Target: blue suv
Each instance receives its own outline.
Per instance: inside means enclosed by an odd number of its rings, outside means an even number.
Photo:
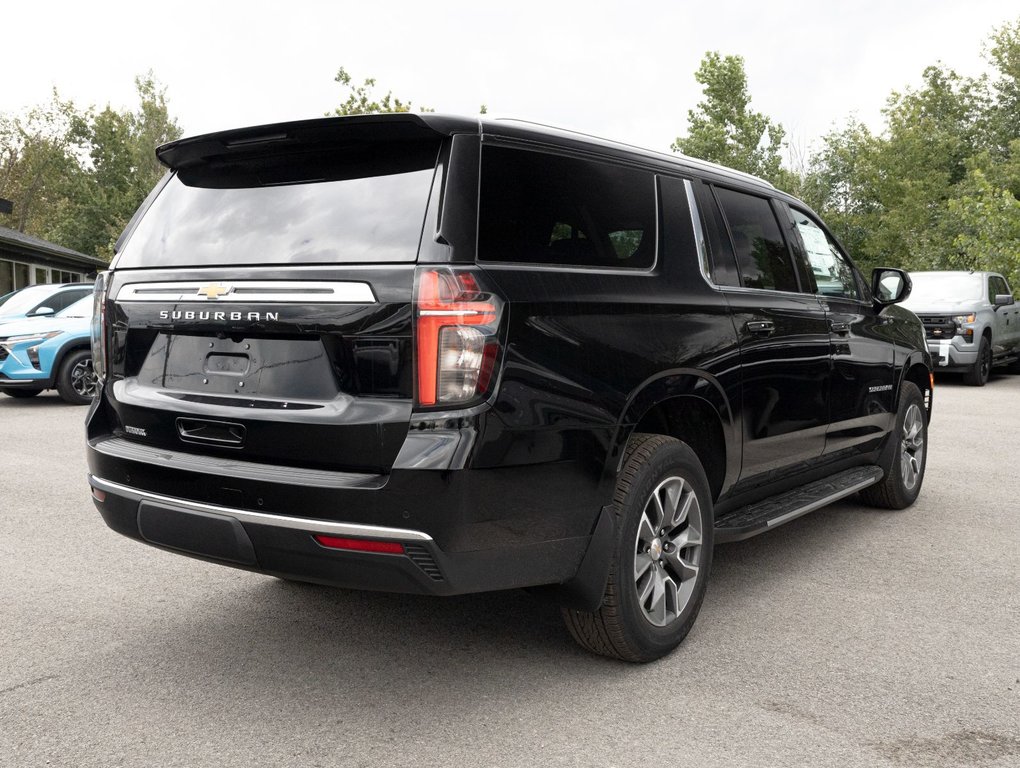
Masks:
[[[93,294],[93,283],[42,284],[25,287],[0,297],[0,325],[31,317],[39,317],[58,313],[85,296]]]
[[[90,346],[90,329],[93,311],[93,296],[87,295],[54,315],[39,316],[0,324],[0,391],[12,397],[23,398],[35,396],[45,389],[56,388],[63,399],[71,404],[89,404],[95,394],[96,380],[93,370]]]

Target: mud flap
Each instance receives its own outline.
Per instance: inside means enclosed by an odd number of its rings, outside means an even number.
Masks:
[[[527,591],[542,600],[555,603],[562,607],[591,613],[599,608],[605,592],[615,538],[615,515],[611,507],[603,507],[590,539],[589,544],[575,575],[570,579],[560,584],[529,588]]]

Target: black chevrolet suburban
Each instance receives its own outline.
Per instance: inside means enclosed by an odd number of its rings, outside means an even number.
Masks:
[[[101,388],[87,418],[88,478],[96,506],[111,529],[157,547],[285,579],[364,589],[447,595],[523,587],[560,604],[573,637],[594,652],[637,662],[662,657],[686,636],[702,603],[715,545],[756,535],[848,495],[888,509],[910,506],[921,490],[932,401],[931,363],[922,325],[897,303],[910,294],[910,277],[896,269],[876,270],[869,285],[822,222],[805,205],[760,180],[719,166],[521,122],[404,114],[314,120],[234,130],[175,141],[156,150],[169,171],[128,225],[110,269],[98,280],[92,350]]]

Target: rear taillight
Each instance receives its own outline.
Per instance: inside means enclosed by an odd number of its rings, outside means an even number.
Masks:
[[[417,402],[418,406],[458,405],[466,403],[486,393],[492,380],[499,353],[498,330],[503,305],[500,299],[480,286],[476,273],[445,268],[423,268],[418,271],[415,292],[417,383]]]
[[[106,375],[106,362],[105,303],[109,273],[101,272],[97,277],[94,290],[94,302],[90,336],[94,372],[101,387]]]

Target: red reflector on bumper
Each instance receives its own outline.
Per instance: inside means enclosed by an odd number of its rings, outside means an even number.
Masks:
[[[313,538],[321,545],[328,548],[347,550],[395,554],[405,554],[404,546],[398,542],[343,538],[324,535],[314,535]]]
[[[92,495],[95,500],[101,503],[105,501],[106,497],[106,493],[103,491],[92,487]]]

